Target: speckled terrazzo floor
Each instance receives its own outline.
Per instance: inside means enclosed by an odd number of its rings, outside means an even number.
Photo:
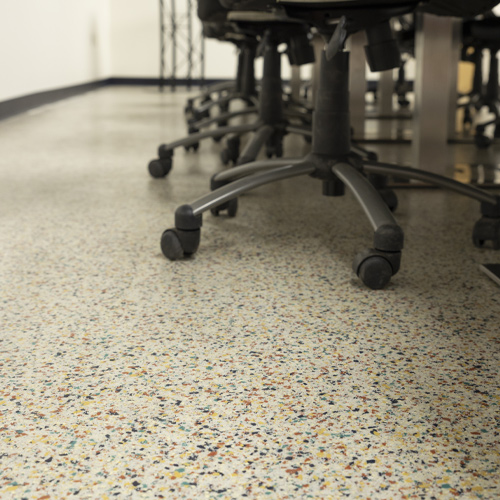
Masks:
[[[348,498],[367,499],[500,498],[500,288],[477,270],[478,262],[500,262],[500,253],[475,249],[470,240],[478,209],[476,202],[437,190],[400,190],[397,216],[407,236],[402,268],[385,291],[369,291],[351,274],[351,261],[356,252],[371,243],[370,227],[351,195],[337,200],[320,196],[320,185],[309,177],[262,188],[242,198],[236,219],[205,217],[200,249],[192,260],[172,263],[163,258],[158,244],[162,230],[172,225],[174,208],[199,196],[218,167],[219,145],[207,141],[196,154],[176,153],[174,170],[166,180],[154,181],[145,170],[159,143],[182,135],[185,92],[160,94],[152,88],[107,88],[0,122],[0,499],[118,498],[215,499],[262,498]],[[407,150],[377,146],[389,161]],[[303,144],[291,140],[288,149],[300,153]]]

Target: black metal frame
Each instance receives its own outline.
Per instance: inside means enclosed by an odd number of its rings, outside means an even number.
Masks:
[[[160,36],[160,54],[159,87],[161,92],[164,88],[165,82],[169,79],[171,90],[175,89],[178,83],[177,72],[182,66],[186,65],[186,75],[184,79],[190,88],[194,70],[198,66],[199,74],[195,79],[203,81],[205,73],[205,53],[204,38],[201,32],[196,36],[193,29],[193,24],[195,4],[192,0],[186,0],[186,11],[181,14],[177,12],[175,0],[170,0],[169,9],[165,5],[164,0],[159,0]],[[170,76],[166,76],[167,67],[166,59],[167,38],[171,43]],[[180,61],[178,58],[179,52],[182,57]]]

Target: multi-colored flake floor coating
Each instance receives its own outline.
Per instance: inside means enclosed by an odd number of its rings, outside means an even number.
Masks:
[[[479,212],[476,202],[437,190],[400,190],[397,217],[407,235],[402,267],[385,291],[368,291],[350,271],[355,253],[371,243],[371,228],[351,195],[338,199],[320,197],[321,187],[314,179],[299,179],[263,188],[241,198],[237,218],[205,216],[200,249],[191,260],[172,263],[163,258],[158,244],[162,231],[172,225],[175,208],[205,192],[211,175],[219,169],[219,144],[204,142],[197,154],[177,151],[172,172],[165,180],[151,180],[145,167],[161,142],[180,137],[184,131],[182,111],[187,93],[161,94],[151,88],[108,88],[0,122],[0,499],[123,498],[212,499],[318,499],[500,499],[500,296],[498,286],[477,270],[480,262],[499,262],[500,253],[475,249],[470,232]],[[287,147],[301,152],[302,144],[292,138]]]

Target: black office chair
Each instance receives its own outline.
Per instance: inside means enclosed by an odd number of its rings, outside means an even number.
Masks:
[[[257,41],[255,37],[237,32],[234,25],[227,21],[228,9],[224,8],[218,0],[198,0],[197,13],[203,27],[203,36],[233,43],[238,49],[238,61],[236,78],[232,81],[215,84],[207,88],[197,96],[188,99],[185,110],[191,134],[216,122],[220,126],[226,125],[228,120],[245,112],[241,111],[229,113],[229,108],[232,101],[240,100],[244,102],[255,110],[257,92],[255,83],[254,64],[256,53]],[[210,113],[213,107],[219,108],[219,114],[210,121]]]
[[[238,196],[262,185],[298,176],[309,175],[322,181],[324,196],[342,196],[346,186],[351,190],[367,216],[374,230],[373,247],[360,252],[354,259],[353,268],[362,281],[371,289],[382,289],[399,270],[404,238],[403,233],[386,203],[374,185],[389,175],[405,178],[422,180],[464,194],[480,201],[482,217],[475,226],[473,233],[474,243],[479,247],[490,241],[495,248],[500,248],[500,197],[437,175],[419,170],[365,159],[351,152],[349,113],[349,86],[348,75],[349,53],[343,48],[348,35],[359,30],[365,30],[367,34],[366,56],[372,70],[378,71],[398,67],[400,62],[398,49],[388,21],[393,16],[404,15],[416,8],[418,2],[414,0],[364,0],[334,1],[282,0],[273,6],[293,19],[299,19],[313,25],[325,38],[327,45],[322,55],[319,86],[313,120],[312,152],[304,158],[295,160],[283,159],[253,162],[216,174],[212,180],[213,191],[189,204],[180,206],[175,212],[175,228],[166,230],[161,237],[162,251],[167,258],[174,260],[196,253],[199,245],[203,213],[208,210],[219,212],[225,207],[231,217],[236,214]],[[264,0],[260,7],[265,8],[269,2]]]
[[[239,47],[238,68],[236,81],[229,84],[224,83],[210,89],[199,97],[201,101],[199,105],[195,104],[196,99],[188,103],[185,110],[188,116],[188,135],[167,145],[161,145],[159,149],[159,158],[151,160],[148,165],[148,169],[151,176],[157,178],[165,177],[171,171],[173,153],[176,148],[183,147],[188,151],[198,149],[200,140],[211,138],[218,141],[226,134],[252,129],[248,125],[234,126],[228,125],[228,119],[256,111],[254,63],[257,41],[257,37],[239,33],[233,24],[227,21],[228,10],[220,4],[218,0],[198,0],[198,15],[203,24],[205,33],[217,38],[230,40]],[[249,105],[246,109],[229,112],[229,105],[231,101],[236,99],[241,99]],[[210,110],[214,105],[219,105],[219,115],[213,118],[209,116]],[[211,93],[219,93],[219,99],[212,99]],[[216,128],[207,129],[215,124]],[[199,131],[204,128],[208,130]]]
[[[302,22],[290,19],[283,15],[264,12],[230,12],[225,20],[237,28],[237,33],[260,39],[264,61],[264,70],[258,100],[258,119],[250,123],[231,126],[221,126],[205,131],[199,131],[199,127],[219,122],[221,117],[190,124],[190,135],[174,142],[161,145],[158,149],[159,158],[149,162],[149,171],[152,176],[157,178],[166,176],[171,170],[174,150],[179,147],[196,150],[201,140],[208,138],[218,140],[227,135],[226,147],[221,151],[221,158],[224,164],[233,163],[240,164],[253,161],[265,145],[267,157],[282,155],[282,139],[286,133],[297,133],[310,138],[311,130],[307,125],[311,119],[310,110],[295,109],[294,103],[285,109],[284,93],[281,84],[281,54],[277,47],[283,43],[288,44],[291,63],[299,65],[314,62],[314,51],[307,40],[307,30]],[[254,133],[244,150],[240,153],[240,137],[245,133]],[[242,75],[243,80],[248,75]]]

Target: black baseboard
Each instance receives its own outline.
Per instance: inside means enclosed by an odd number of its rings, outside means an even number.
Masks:
[[[168,88],[185,87],[189,88],[207,86],[227,81],[229,79],[191,79],[181,78],[173,80],[169,78],[164,79],[156,78],[123,77],[112,77],[107,80],[109,85],[129,85],[162,86]]]
[[[40,106],[49,104],[93,90],[100,88],[108,84],[106,80],[92,82],[48,91],[31,94],[1,102],[0,103],[0,119],[4,119],[30,110]]]
[[[90,91],[111,85],[143,85],[158,86],[162,83],[165,88],[172,88],[172,83],[170,79],[166,79],[162,81],[158,78],[129,78],[114,77],[110,78],[68,87],[36,93],[0,102],[0,120],[8,118],[28,111],[35,108],[52,103]],[[226,80],[220,79],[190,79],[177,79],[174,86],[181,87],[199,87],[203,85],[208,85],[220,82]]]

